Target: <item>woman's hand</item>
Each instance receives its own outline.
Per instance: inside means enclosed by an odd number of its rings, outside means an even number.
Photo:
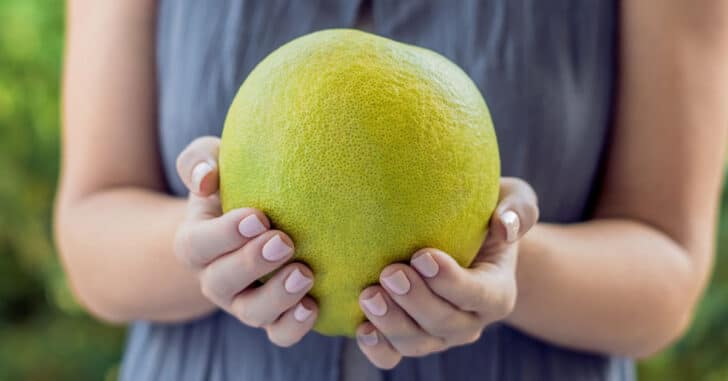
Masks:
[[[422,249],[413,255],[410,264],[394,264],[385,268],[380,275],[381,284],[367,288],[360,294],[360,304],[369,321],[358,327],[357,334],[360,349],[376,367],[389,369],[397,365],[403,356],[417,357],[444,350],[450,347],[468,344],[478,340],[483,330],[488,324],[505,318],[513,310],[517,295],[515,274],[518,241],[536,222],[539,215],[535,193],[526,182],[514,178],[502,178],[499,203],[491,220],[488,235],[470,268],[463,268],[448,254],[433,248]]]
[[[174,244],[176,256],[197,274],[202,292],[209,300],[247,325],[265,329],[271,342],[281,346],[290,346],[299,341],[313,326],[317,316],[317,307],[314,300],[306,295],[313,285],[313,275],[311,269],[300,263],[285,263],[293,256],[294,248],[292,240],[283,232],[270,229],[270,222],[261,211],[250,208],[236,209],[222,215],[218,189],[218,178],[217,163],[219,138],[203,137],[192,142],[178,157],[177,168],[180,176],[190,191],[186,218],[178,228]],[[270,279],[260,286],[256,280],[270,273],[274,273]]]

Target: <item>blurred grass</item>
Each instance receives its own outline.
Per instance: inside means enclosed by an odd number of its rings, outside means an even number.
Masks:
[[[0,380],[111,380],[115,378],[123,342],[123,330],[104,325],[87,316],[72,299],[51,242],[51,223],[52,201],[57,179],[59,150],[59,79],[63,37],[63,2],[58,0],[0,0],[0,174],[0,252]],[[728,193],[724,193],[718,242],[719,255],[713,280],[689,334],[677,344],[662,354],[641,364],[639,371],[642,380],[728,380],[728,272],[728,197]]]

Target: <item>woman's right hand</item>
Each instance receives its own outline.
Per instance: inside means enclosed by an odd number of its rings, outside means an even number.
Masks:
[[[300,263],[287,263],[294,253],[294,243],[284,232],[270,229],[270,222],[261,211],[251,208],[234,209],[223,215],[218,192],[218,181],[217,160],[220,140],[215,137],[203,137],[195,140],[177,157],[177,171],[190,192],[185,220],[178,227],[174,245],[176,256],[188,266],[198,277],[203,295],[216,305],[237,318],[244,324],[265,329],[270,340],[281,347],[295,344],[312,328],[317,316],[317,307],[314,300],[306,294],[313,284],[313,275],[311,269]],[[256,280],[272,272],[270,279],[260,286]]]

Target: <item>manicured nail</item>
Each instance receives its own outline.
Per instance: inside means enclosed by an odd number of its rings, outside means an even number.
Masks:
[[[424,252],[426,253],[420,255],[413,259],[412,259],[411,263],[416,270],[421,274],[426,277],[431,278],[437,275],[439,271],[439,266],[432,256],[429,252]]]
[[[296,307],[293,314],[295,319],[299,322],[303,322],[312,314],[312,310],[308,309],[301,303],[299,303]]]
[[[371,313],[376,316],[384,316],[387,311],[387,306],[381,294],[378,291],[374,296],[368,299],[363,299],[362,303],[367,310]]]
[[[359,334],[359,339],[364,345],[369,346],[373,346],[377,344],[378,342],[378,336],[376,332],[376,330],[372,330],[371,332],[360,335]]]
[[[214,169],[209,163],[204,161],[197,164],[193,169],[191,178],[193,190],[194,192],[199,193],[201,190],[201,184],[203,179]]]
[[[312,283],[312,279],[305,276],[300,270],[296,268],[288,277],[285,282],[284,286],[287,291],[292,294],[298,293],[308,287]]]
[[[399,295],[405,295],[409,291],[411,286],[410,282],[402,270],[399,270],[386,277],[382,277],[382,281],[384,285],[395,293]]]
[[[265,226],[255,214],[251,214],[240,221],[238,228],[241,235],[248,238],[252,238],[260,234],[266,230]]]
[[[262,256],[267,260],[273,262],[278,261],[290,255],[293,251],[292,247],[288,246],[280,237],[279,235],[275,235],[274,237],[267,242],[264,246],[262,250]]]
[[[520,221],[519,217],[515,212],[511,210],[507,210],[501,214],[500,218],[504,225],[506,229],[506,242],[514,242],[517,240],[520,227]]]

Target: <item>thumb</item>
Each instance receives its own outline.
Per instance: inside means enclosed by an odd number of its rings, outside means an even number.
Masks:
[[[503,177],[501,181],[499,202],[491,219],[489,237],[487,238],[500,242],[512,243],[518,240],[535,225],[538,219],[539,212],[537,198],[535,193],[529,184],[522,180],[515,178],[511,178]]]
[[[223,214],[219,194],[218,192],[208,196],[200,196],[193,193],[189,194],[187,208],[187,219],[193,221],[200,221],[207,220],[221,216]]]
[[[220,138],[208,136],[196,139],[185,148],[180,154],[177,159],[176,165],[178,173],[182,181],[191,193],[200,196],[207,196],[216,192],[219,186],[218,165],[218,159]]]

